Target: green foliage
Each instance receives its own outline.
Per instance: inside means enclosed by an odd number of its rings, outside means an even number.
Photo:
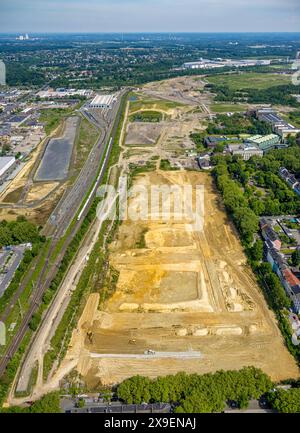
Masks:
[[[300,388],[293,388],[287,391],[280,389],[276,391],[268,393],[267,398],[273,409],[277,410],[278,412],[285,413],[300,413]]]
[[[24,243],[39,243],[42,239],[39,233],[37,226],[23,219],[20,220],[8,222],[4,220],[0,222],[0,248],[4,246],[12,245],[16,245]]]
[[[130,117],[130,121],[133,122],[143,122],[158,123],[162,121],[163,117],[162,113],[156,111],[152,111],[151,110],[147,111],[143,111],[136,113],[132,114]]]
[[[224,114],[217,115],[215,120],[209,124],[207,130],[207,134],[213,135],[214,134],[230,135],[249,134],[257,134],[266,135],[271,133],[272,129],[270,125],[265,122],[262,122],[252,117],[237,113],[234,113],[231,117]]]
[[[263,241],[259,239],[254,243],[254,245],[248,249],[248,255],[252,261],[260,262],[263,258]]]
[[[162,159],[160,162],[160,170],[170,171],[174,170],[178,170],[178,168],[177,167],[173,167],[170,162],[170,161],[166,159]]]
[[[300,249],[295,250],[292,254],[292,262],[293,266],[299,266],[300,264]]]
[[[41,321],[41,314],[37,313],[33,315],[31,320],[29,324],[29,328],[33,331],[36,331]]]
[[[85,405],[85,400],[83,398],[79,398],[77,403],[77,407],[79,408],[83,408]]]
[[[225,161],[221,161],[214,170],[214,175],[216,178],[217,185],[223,196],[224,203],[231,215],[240,233],[241,237],[246,244],[252,243],[253,235],[257,232],[259,223],[258,218],[252,210],[248,206],[247,200],[243,192],[238,183],[230,178]]]
[[[297,99],[293,96],[299,92],[300,86],[295,86],[291,84],[285,84],[276,86],[272,86],[268,88],[260,88],[255,87],[251,88],[246,87],[242,89],[229,87],[228,85],[223,85],[211,84],[207,86],[212,92],[216,94],[215,101],[224,102],[247,102],[253,104],[270,104],[275,105],[277,104],[295,107],[299,106]]]
[[[279,311],[284,308],[291,308],[291,302],[286,293],[282,285],[280,280],[276,274],[272,272],[272,268],[262,265],[258,268],[258,272],[266,290],[266,296],[269,303],[275,311]]]
[[[191,140],[193,141],[196,146],[197,150],[200,151],[204,150],[204,139],[206,135],[206,133],[191,133],[190,136]]]
[[[263,394],[272,389],[273,385],[269,377],[260,370],[253,367],[246,367],[239,371],[220,371],[213,374],[209,373],[201,376],[196,374],[188,375],[184,373],[179,373],[174,376],[159,377],[159,378],[152,380],[146,377],[136,376],[126,380],[120,384],[117,391],[119,398],[130,404],[137,404],[153,402],[165,402],[178,403],[179,405],[175,412],[182,413],[186,412],[189,413],[220,412],[224,410],[225,404],[228,400],[233,400],[238,402],[242,407],[246,407],[248,401],[252,398],[258,398]]]
[[[7,84],[10,86],[26,86],[28,85],[39,86],[45,83],[45,74],[40,70],[35,69],[31,69],[29,66],[20,64],[20,62],[15,63],[9,63],[5,66],[7,66]]]
[[[53,392],[46,395],[39,400],[33,403],[30,407],[24,408],[18,406],[3,410],[3,412],[8,413],[38,413],[42,414],[47,413],[61,413],[60,406],[60,397],[58,392]]]
[[[45,125],[45,131],[47,135],[48,135],[59,126],[60,123],[63,118],[64,117],[71,113],[73,109],[71,108],[57,108],[55,109],[52,108],[48,109],[43,109],[39,120]]]

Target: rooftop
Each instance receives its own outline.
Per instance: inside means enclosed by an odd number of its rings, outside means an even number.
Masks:
[[[111,105],[114,99],[114,95],[98,95],[92,100],[91,105]]]
[[[8,157],[4,156],[6,157],[0,157],[0,171],[6,167],[8,165],[13,163],[14,161],[15,163],[15,157],[7,156]]]

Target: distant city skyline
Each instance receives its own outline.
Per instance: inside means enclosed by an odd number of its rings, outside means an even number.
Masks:
[[[91,0],[87,2],[80,0],[1,0],[0,9],[0,31],[10,33],[66,32],[81,33],[93,32],[97,33],[122,32],[253,32],[295,32],[300,31],[300,0],[235,0]]]

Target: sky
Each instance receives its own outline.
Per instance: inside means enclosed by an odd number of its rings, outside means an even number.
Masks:
[[[77,33],[84,32],[218,32],[300,32],[300,0],[0,0],[0,33],[11,32],[17,33],[26,32],[73,32]]]

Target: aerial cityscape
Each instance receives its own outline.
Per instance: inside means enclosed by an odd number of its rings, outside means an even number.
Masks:
[[[162,16],[155,22],[149,0],[116,2],[97,0],[85,8],[81,0],[62,1],[61,17],[51,1],[3,0],[0,11],[0,413],[93,413],[127,417],[128,424],[113,425],[131,427],[130,416],[158,414],[165,417],[165,427],[194,429],[193,418],[180,418],[180,414],[226,413],[300,413],[300,31],[300,9],[297,0],[254,2],[243,29],[239,23],[248,15],[246,1],[220,0],[218,12],[205,0],[187,0],[196,13],[189,15],[176,0],[165,29],[161,19],[169,13],[169,0],[155,4]],[[92,17],[102,14],[106,17],[102,24]],[[238,23],[231,18],[234,9],[240,18]],[[123,15],[127,10],[132,15],[128,22]],[[36,17],[30,13],[36,6]]]

